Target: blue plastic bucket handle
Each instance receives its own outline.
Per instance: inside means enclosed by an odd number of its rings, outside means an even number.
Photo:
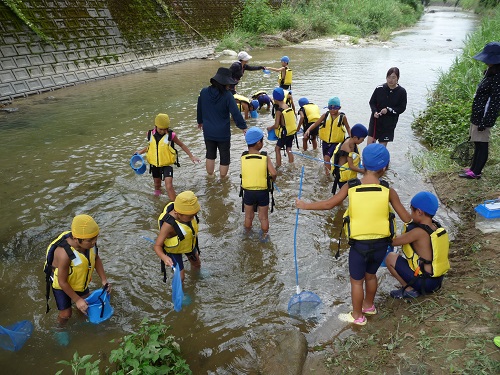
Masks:
[[[278,139],[278,138],[275,133],[275,131],[276,130],[272,129],[268,131],[268,140],[273,141],[277,141]]]
[[[135,171],[136,174],[143,174],[146,170],[146,164],[142,155],[138,154],[134,154],[131,158],[130,160],[130,164],[131,168]]]

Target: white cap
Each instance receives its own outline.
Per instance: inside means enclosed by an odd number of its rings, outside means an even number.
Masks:
[[[244,51],[242,51],[238,53],[238,60],[248,61],[249,60],[253,57],[246,52]]]

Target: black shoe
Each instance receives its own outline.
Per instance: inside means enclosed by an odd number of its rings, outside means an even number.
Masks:
[[[467,171],[466,171],[459,173],[459,177],[469,179],[479,179],[481,178],[481,174],[476,175],[475,173],[470,170],[469,170]]]

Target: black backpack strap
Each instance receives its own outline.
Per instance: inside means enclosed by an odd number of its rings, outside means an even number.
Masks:
[[[46,313],[50,312],[50,308],[48,302],[50,297],[51,279],[53,268],[52,264],[53,258],[53,254],[52,252],[51,259],[47,259],[47,264],[44,270],[45,274],[46,288]],[[53,251],[58,247],[63,247],[70,260],[71,261],[77,258],[73,252],[70,246],[66,240],[70,236],[69,232],[68,234],[62,238],[56,243],[52,246],[54,247]]]

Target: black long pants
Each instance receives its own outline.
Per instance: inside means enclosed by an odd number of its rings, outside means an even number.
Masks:
[[[474,142],[475,146],[472,163],[471,168],[470,168],[475,175],[480,175],[486,163],[488,158],[489,146],[489,142]]]

